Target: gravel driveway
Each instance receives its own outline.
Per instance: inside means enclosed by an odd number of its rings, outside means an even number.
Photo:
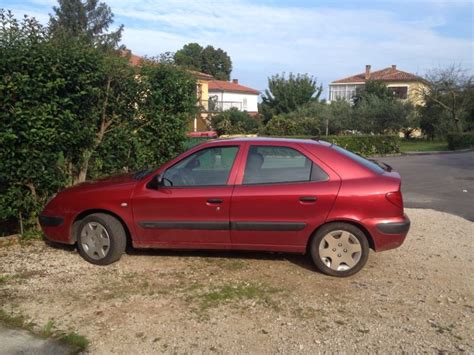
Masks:
[[[78,332],[89,339],[91,353],[170,353],[249,352],[253,353],[364,352],[442,352],[474,352],[474,308],[473,251],[474,223],[459,217],[436,211],[407,209],[413,225],[406,242],[400,249],[382,253],[371,253],[367,266],[359,274],[347,279],[330,278],[316,272],[307,258],[301,256],[255,253],[142,252],[124,256],[119,262],[108,267],[93,266],[83,261],[74,251],[49,247],[41,242],[0,247],[0,308],[8,313],[23,314],[40,328],[52,320],[58,329]]]

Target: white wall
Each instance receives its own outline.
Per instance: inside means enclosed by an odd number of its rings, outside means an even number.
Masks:
[[[222,101],[224,110],[228,109],[232,107],[237,107],[239,110],[251,112],[258,112],[258,96],[260,95],[255,94],[239,93],[235,92],[231,92],[213,91],[209,90],[209,97],[217,95],[218,97],[218,101]],[[245,98],[247,103],[245,108]]]

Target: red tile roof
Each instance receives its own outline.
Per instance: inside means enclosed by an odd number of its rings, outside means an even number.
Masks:
[[[212,80],[215,78],[212,75],[205,73],[197,71],[192,70],[188,70],[188,72],[192,74],[198,78],[199,79],[205,80],[210,81],[208,80]]]
[[[129,63],[133,66],[137,66],[141,65],[145,58],[139,56],[132,53],[128,50],[125,50],[121,53],[123,57],[128,57],[129,61]],[[195,76],[199,79],[204,80],[213,80],[213,76],[208,74],[192,70],[188,70],[188,72]]]
[[[417,75],[402,71],[397,69],[395,65],[381,70],[370,72],[369,80],[390,81],[423,81],[423,79]],[[348,83],[365,82],[366,80],[365,76],[366,76],[365,72],[360,74],[333,81],[334,84],[341,83]]]
[[[224,81],[218,80],[211,80],[208,84],[208,90],[211,91],[222,91],[239,92],[258,95],[261,93],[259,91],[239,84],[235,82]]]

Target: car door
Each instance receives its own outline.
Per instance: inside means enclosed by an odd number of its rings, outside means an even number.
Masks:
[[[144,246],[187,248],[230,248],[229,218],[231,197],[233,188],[232,174],[239,148],[237,144],[227,146],[213,146],[204,148],[187,156],[161,173],[162,181],[159,187],[149,184],[136,192],[133,199],[133,210],[136,230],[138,235],[139,243]]]
[[[255,249],[304,252],[308,238],[318,225],[324,222],[334,202],[340,183],[339,177],[315,157],[310,157],[308,152],[296,144],[284,143],[263,142],[258,144],[249,144],[245,150],[245,165],[236,181],[231,204],[231,241],[234,249]]]

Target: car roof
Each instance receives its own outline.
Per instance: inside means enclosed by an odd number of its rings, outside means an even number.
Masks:
[[[262,137],[232,137],[228,138],[220,138],[207,141],[202,144],[210,144],[221,143],[225,144],[227,142],[242,142],[259,143],[264,142],[285,143],[308,144],[310,144],[325,146],[330,146],[331,143],[321,140],[315,138],[313,139],[288,138]]]

